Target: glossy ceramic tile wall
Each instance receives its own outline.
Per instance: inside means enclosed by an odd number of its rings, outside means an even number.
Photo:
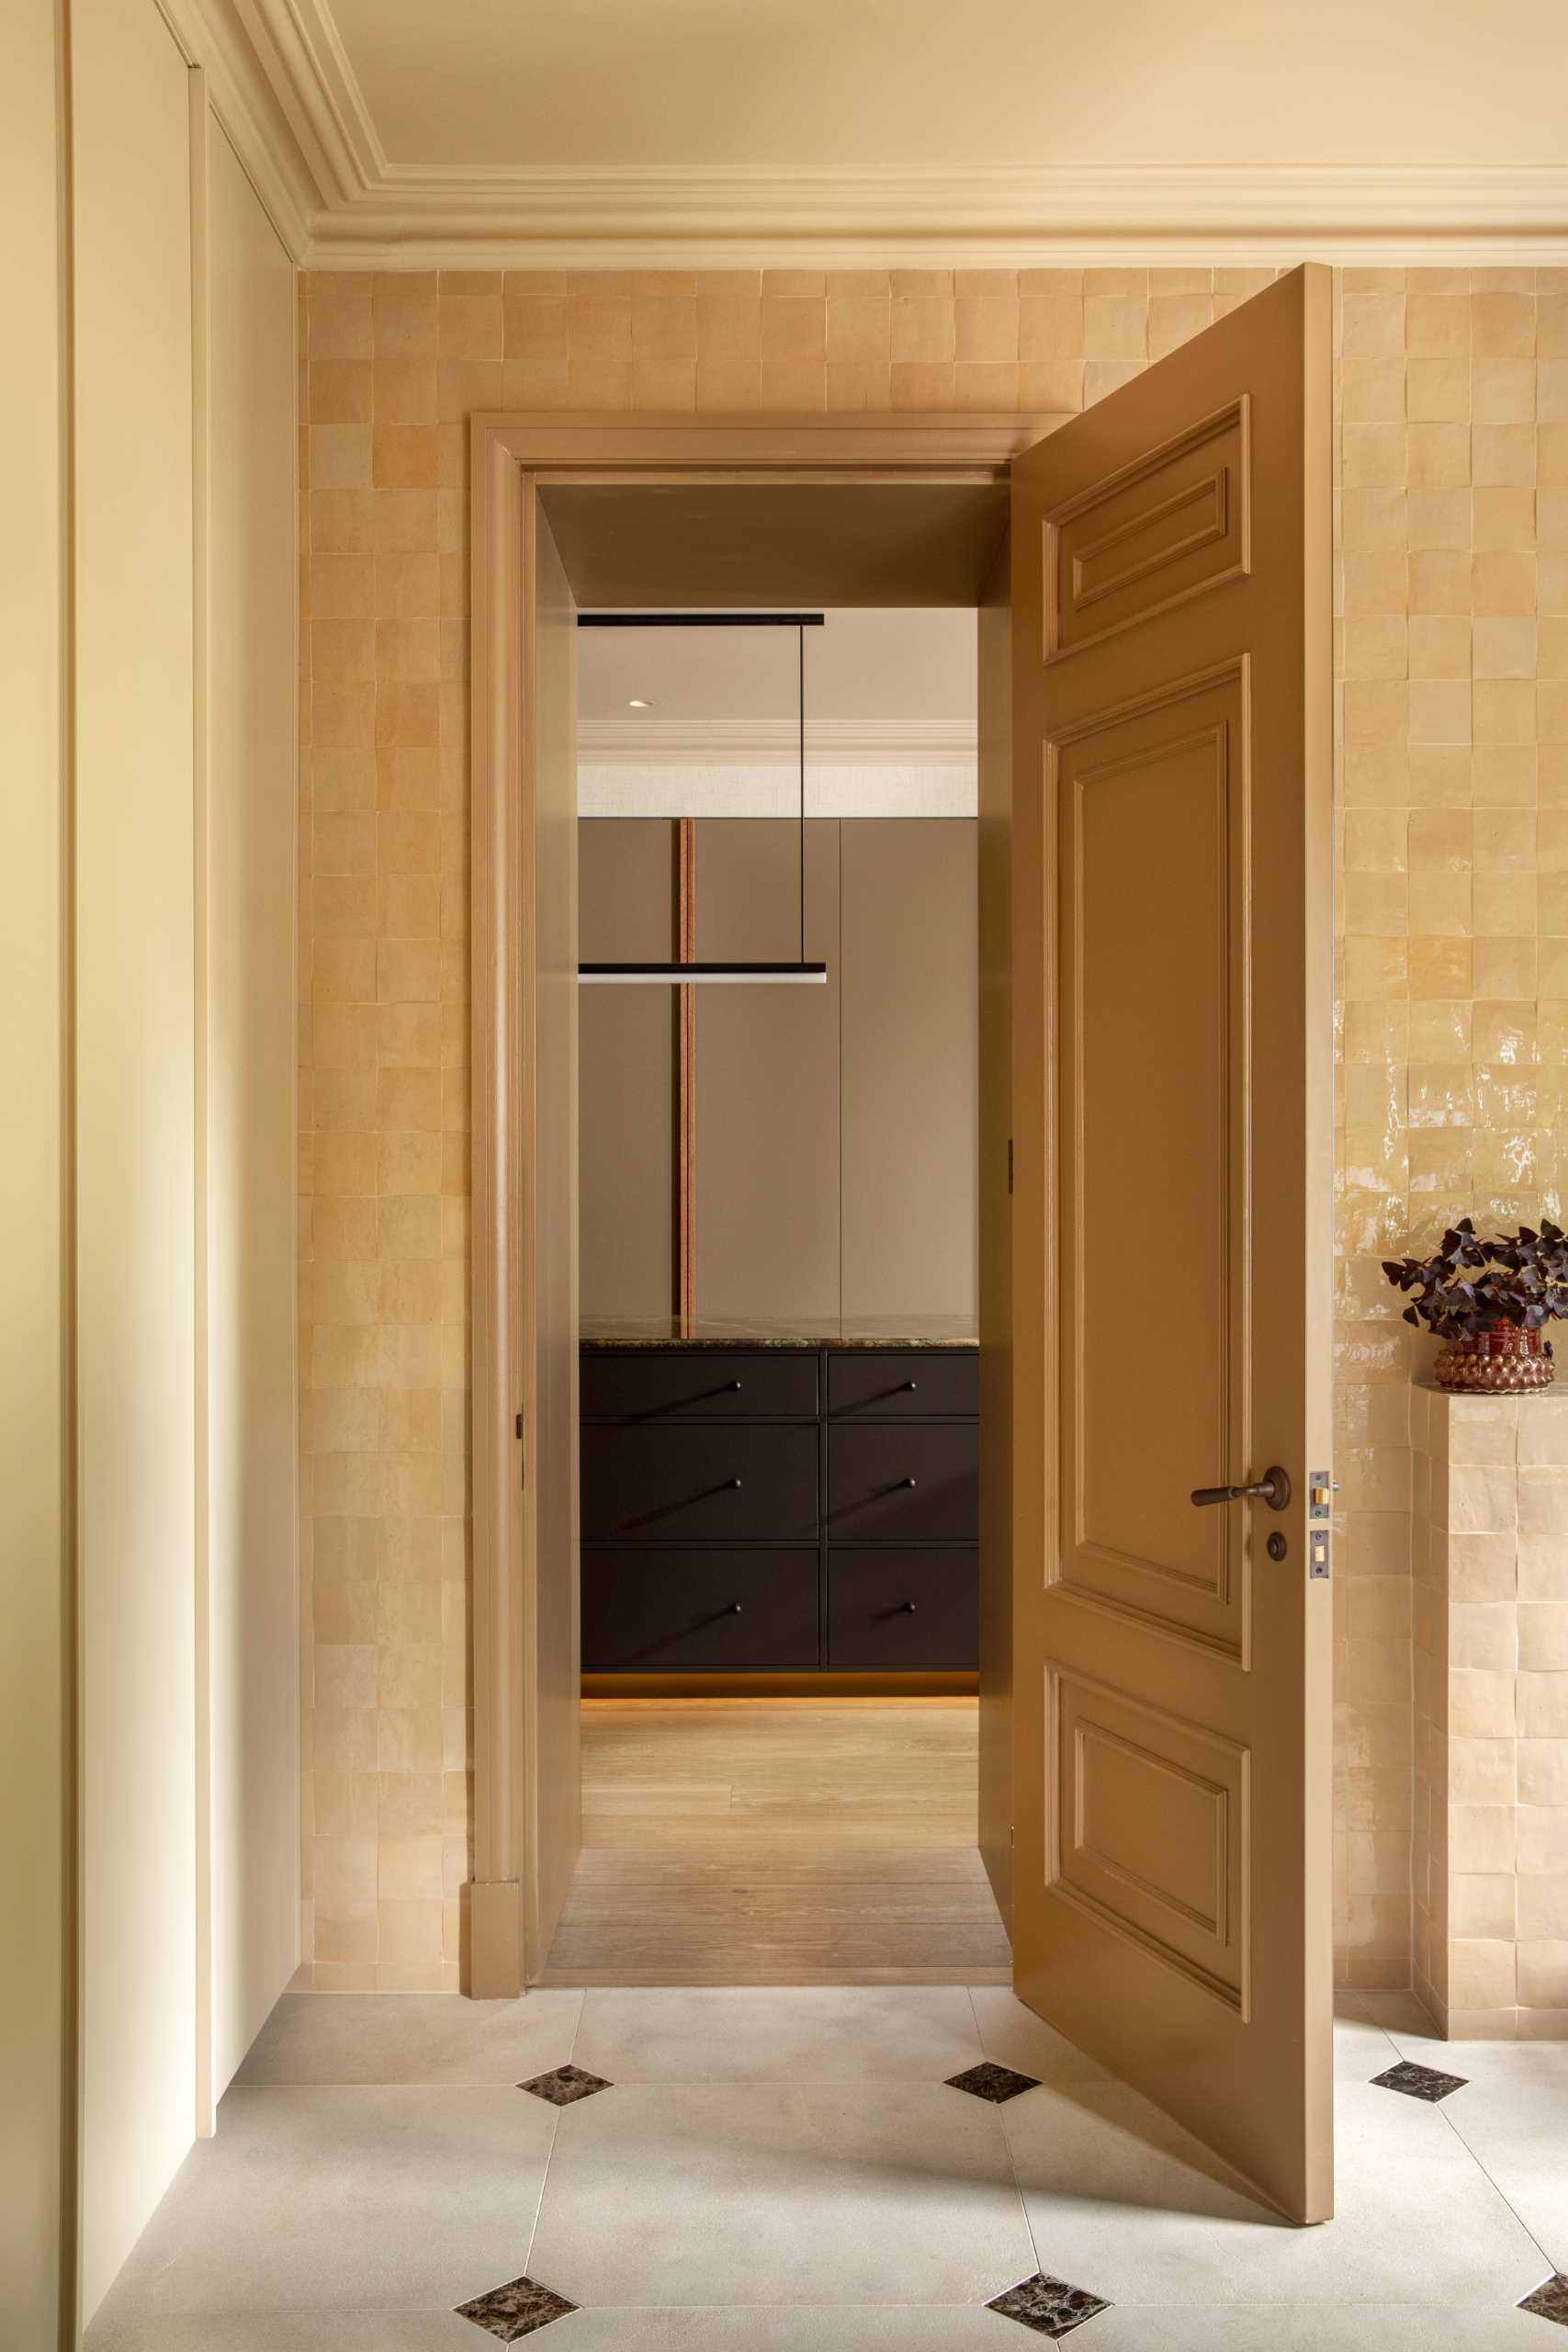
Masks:
[[[1339,933],[1341,1013],[1338,1446],[1344,1537],[1339,1589],[1340,1931],[1344,1969],[1355,1983],[1398,1982],[1406,1930],[1409,1878],[1401,1793],[1409,1788],[1409,1374],[1427,1347],[1402,1324],[1378,1261],[1392,1250],[1425,1246],[1457,1215],[1505,1219],[1561,1211],[1559,1106],[1568,1054],[1568,272],[1345,272],[1341,288],[1341,697]]]
[[[1116,271],[312,276],[306,282],[302,1066],[307,1952],[321,1987],[455,1985],[459,1886],[467,1873],[467,611],[465,417],[473,408],[1073,410],[1101,396],[1260,286],[1269,272]],[[1342,1971],[1359,1983],[1407,1982],[1410,1942],[1409,1460],[1405,1348],[1374,1278],[1377,1254],[1450,1204],[1533,1200],[1555,1180],[1538,1052],[1568,1036],[1568,983],[1536,931],[1556,922],[1568,967],[1568,768],[1545,747],[1568,735],[1562,620],[1537,618],[1536,467],[1568,483],[1567,298],[1534,275],[1345,275],[1345,822],[1339,1439],[1342,1464],[1339,1922]],[[1562,511],[1568,490],[1540,492],[1541,612],[1564,612]]]
[[[1425,2002],[1454,2038],[1559,2038],[1568,2031],[1568,1392],[1517,1399],[1451,1396],[1418,1385],[1412,1395],[1415,1752],[1414,1980]]]

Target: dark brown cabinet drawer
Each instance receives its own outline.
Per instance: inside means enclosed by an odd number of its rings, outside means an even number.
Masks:
[[[949,1352],[867,1351],[835,1352],[829,1357],[828,1411],[833,1419],[976,1416],[978,1409],[978,1359],[976,1351]]]
[[[920,1671],[974,1669],[978,1664],[978,1555],[971,1549],[831,1550],[829,1556],[829,1668]]]
[[[815,1668],[818,1664],[818,1564],[817,1552],[720,1550],[658,1552],[638,1546],[584,1550],[581,1564],[581,1645],[583,1668],[655,1670],[701,1668]]]
[[[976,1424],[935,1423],[900,1427],[887,1424],[833,1428],[829,1434],[828,1533],[833,1542],[919,1540],[975,1543],[978,1535],[978,1433]]]
[[[662,1421],[678,1419],[725,1419],[751,1417],[813,1418],[818,1410],[818,1360],[816,1352],[765,1353],[698,1350],[615,1353],[582,1352],[580,1368],[581,1413],[586,1418],[613,1418]]]
[[[581,1532],[583,1540],[812,1542],[818,1532],[818,1427],[747,1426],[738,1423],[728,1428],[587,1424],[581,1430]]]

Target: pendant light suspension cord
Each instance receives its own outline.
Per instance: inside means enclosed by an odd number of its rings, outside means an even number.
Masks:
[[[799,960],[804,965],[806,958],[806,748],[805,744],[804,624],[797,626],[798,660],[797,664],[798,707],[800,824],[799,859],[799,911],[800,932]]]

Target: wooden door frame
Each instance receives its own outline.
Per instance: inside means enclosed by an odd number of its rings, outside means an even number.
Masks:
[[[533,1100],[535,1007],[525,919],[530,901],[534,752],[530,714],[534,627],[531,554],[537,490],[552,481],[637,484],[680,481],[1005,481],[1012,456],[1066,420],[1061,414],[821,414],[741,417],[560,412],[477,414],[470,419],[471,634],[471,1218],[473,1859],[467,1894],[467,1988],[473,1997],[515,1997],[543,1967],[537,1894],[536,1665],[531,1634],[538,1566],[518,1449],[533,1435],[533,1297],[524,1154]]]

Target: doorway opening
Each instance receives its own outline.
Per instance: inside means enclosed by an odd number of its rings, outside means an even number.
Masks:
[[[583,1848],[544,1968],[543,1983],[1007,1982],[1011,1954],[977,1843],[979,1549],[977,608],[579,612],[577,707],[579,960],[586,980],[578,1002]],[[671,964],[691,967],[698,984],[670,984]]]
[[[474,436],[474,1849],[466,1902],[473,1994],[511,1995],[542,1977],[582,1849],[581,1620],[570,1563],[583,1532],[579,1476],[575,653],[578,606],[979,607],[980,1479],[983,1511],[1009,1498],[999,1542],[981,1532],[980,1850],[1010,1894],[1015,1990],[1060,2031],[1186,2122],[1297,2220],[1328,2211],[1330,1913],[1330,1250],[1332,1173],[1329,282],[1309,267],[1290,274],[1057,430],[1012,420],[477,420]],[[1128,1315],[1161,1306],[1181,1345],[1153,1378],[1129,1349]],[[837,1437],[832,1363],[816,1410]],[[985,693],[990,616],[1003,692]],[[1005,484],[1012,599],[998,556]],[[1003,785],[987,820],[987,769]]]

